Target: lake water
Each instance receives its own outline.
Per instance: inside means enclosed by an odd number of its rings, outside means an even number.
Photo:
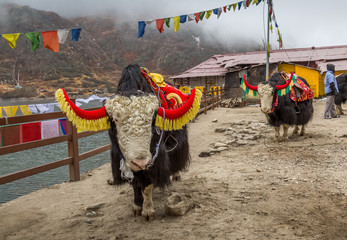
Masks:
[[[51,162],[66,158],[68,153],[67,142],[60,143],[37,148],[0,156],[0,176]],[[67,165],[62,167],[38,174],[12,182],[6,184],[0,185],[0,203],[4,203],[42,188],[54,185],[69,180],[69,167]],[[107,131],[79,139],[79,154],[110,143],[110,140]],[[110,162],[110,151],[106,151],[104,152],[84,160],[80,162],[80,170],[81,174]]]

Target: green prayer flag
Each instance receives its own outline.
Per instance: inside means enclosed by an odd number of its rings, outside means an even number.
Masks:
[[[170,19],[172,18],[165,18],[165,22],[167,27],[169,28],[170,26]]]
[[[202,11],[200,14],[200,21],[202,21],[204,17],[205,13],[205,11]]]
[[[32,45],[31,50],[33,51],[37,49],[39,47],[40,43],[40,32],[32,32],[28,33],[24,33],[25,37],[29,40],[31,41]]]
[[[228,10],[229,12],[232,6],[232,4],[228,6]]]

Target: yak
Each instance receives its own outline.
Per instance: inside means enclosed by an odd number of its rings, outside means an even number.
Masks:
[[[343,115],[342,103],[346,103],[347,99],[347,74],[341,74],[336,77],[339,92],[335,97],[335,99],[336,111],[338,115]]]
[[[184,94],[172,86],[165,83],[161,74],[149,73],[147,69],[141,69],[136,63],[126,67],[123,71],[117,87],[117,91],[114,97],[105,100],[102,108],[95,110],[89,111],[78,108],[69,98],[64,89],[56,90],[56,98],[62,110],[73,124],[80,129],[90,131],[109,130],[109,135],[111,142],[111,164],[113,179],[113,184],[118,185],[128,182],[132,185],[134,194],[134,201],[131,213],[136,217],[141,215],[147,220],[153,220],[155,213],[152,198],[152,193],[155,186],[163,189],[171,184],[171,177],[179,179],[179,172],[189,167],[190,159],[188,137],[186,124],[196,116],[200,106],[201,92],[195,89],[188,95]]]
[[[189,164],[190,160],[187,127],[185,126],[180,130],[158,132],[158,130],[154,123],[158,107],[158,100],[156,96],[152,94],[152,90],[142,74],[138,65],[129,65],[123,71],[118,86],[116,98],[123,98],[118,105],[107,111],[109,115],[111,126],[109,130],[109,135],[112,143],[111,150],[111,164],[114,184],[119,185],[128,181],[124,174],[130,174],[132,178],[131,183],[134,193],[134,203],[132,209],[132,215],[137,216],[141,215],[147,220],[153,220],[155,213],[152,200],[152,192],[154,187],[165,188],[171,184],[171,180],[170,176],[176,174],[185,169]],[[157,156],[151,167],[148,167],[154,156]],[[107,102],[105,105],[106,109],[111,108]],[[125,166],[127,173],[121,170]]]
[[[278,96],[278,91],[287,87],[290,83],[291,78],[287,81],[282,73],[276,72],[268,80],[260,82],[256,87],[248,84],[245,77],[245,83],[249,89],[258,92],[261,106],[261,111],[266,114],[269,125],[275,127],[275,135],[274,140],[277,142],[281,140],[288,141],[288,128],[291,126],[295,126],[293,134],[299,134],[299,129],[301,136],[305,134],[305,125],[312,119],[314,110],[312,102],[312,98],[302,101],[293,101],[290,96],[291,92],[290,91],[286,94],[282,96]],[[309,85],[305,79],[301,77],[297,77],[306,85],[309,89]],[[281,124],[283,127],[283,133],[282,140],[280,137],[280,130]],[[302,89],[296,89],[297,93]]]

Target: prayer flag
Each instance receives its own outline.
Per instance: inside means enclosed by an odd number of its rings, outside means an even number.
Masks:
[[[59,42],[59,43],[64,44],[67,39],[69,31],[68,29],[58,29],[57,31]]]
[[[237,3],[233,3],[235,4],[232,4],[233,8],[234,12],[235,11],[238,4]]]
[[[71,29],[72,37],[72,41],[78,41],[80,36],[81,30],[81,28],[77,28],[75,29]]]
[[[163,26],[165,19],[164,18],[162,19],[157,19],[156,22],[156,26],[160,33],[162,33],[164,30]]]
[[[23,143],[31,141],[40,140],[41,138],[41,122],[36,122],[32,123],[29,123],[20,125],[21,131],[21,142]]]
[[[13,106],[4,106],[3,109],[5,112],[7,117],[14,117],[16,112],[18,108],[18,105],[17,108],[13,109]]]
[[[213,8],[213,13],[216,15],[218,15],[218,8],[214,9]]]
[[[273,26],[271,22],[270,27],[271,33],[273,33]]]
[[[148,20],[144,22],[147,24],[145,25],[149,25],[155,20]]]
[[[29,105],[28,106],[29,110],[33,113],[36,114],[38,113],[38,108],[37,110],[36,104],[31,104]]]
[[[234,6],[232,4],[228,6],[228,11],[230,11],[232,6]]]
[[[28,105],[20,105],[20,110],[22,111],[23,115],[32,115],[32,113],[29,108]]]
[[[168,28],[170,27],[170,19],[172,18],[165,18],[165,23]]]
[[[44,47],[48,49],[53,51],[54,52],[59,52],[59,42],[58,38],[57,31],[46,31],[41,33],[43,38],[44,43]]]
[[[217,18],[219,18],[222,12],[222,8],[218,8],[218,11]]]
[[[258,5],[258,0],[254,0],[253,3],[253,5],[256,4]]]
[[[195,20],[197,24],[200,19],[200,12],[198,13],[193,14],[195,15]]]
[[[2,118],[2,108],[0,106],[0,118]]]
[[[146,23],[143,21],[139,21],[138,24],[138,38],[140,38],[144,35],[145,31]]]
[[[209,19],[209,18],[211,15],[213,11],[214,10],[210,10],[206,11],[206,17],[204,18],[208,19]]]
[[[42,139],[44,139],[56,137],[60,135],[59,130],[59,122],[56,118],[55,120],[42,121],[41,124],[41,133]]]
[[[180,23],[185,23],[187,19],[187,15],[181,15],[180,18]]]
[[[204,17],[205,13],[205,11],[202,11],[200,14],[200,21],[202,21]]]
[[[40,32],[31,32],[29,33],[24,33],[25,37],[32,43],[31,50],[34,51],[39,47],[40,43]]]
[[[21,143],[20,142],[20,125],[13,125],[11,126],[1,127],[2,137],[2,144],[3,146],[7,146],[17,144]]]
[[[188,21],[190,21],[194,20],[195,17],[194,14],[189,14],[188,17]]]
[[[60,127],[60,129],[63,135],[66,135],[66,118],[62,118],[64,119],[59,119]]]
[[[246,0],[246,7],[249,7],[250,3],[250,0]]]
[[[16,33],[12,34],[2,34],[2,37],[6,39],[7,40],[9,45],[10,45],[10,47],[14,49],[16,47],[16,43],[18,38],[20,34],[21,33]]]
[[[224,12],[226,13],[227,6],[224,6],[223,9]],[[229,10],[230,10],[230,9],[229,8]]]
[[[240,2],[238,2],[238,9],[239,11],[243,3],[242,1]]]
[[[175,16],[177,17],[173,17],[174,21],[174,30],[176,33],[179,29],[180,20],[180,16]]]

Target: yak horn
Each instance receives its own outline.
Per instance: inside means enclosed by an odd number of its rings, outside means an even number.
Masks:
[[[288,87],[292,80],[293,74],[293,72],[292,72],[289,79],[286,83],[287,84],[280,85],[276,85],[276,89],[278,90],[285,89],[287,87]]]
[[[244,75],[244,82],[246,86],[247,87],[252,90],[255,91],[257,91],[258,87],[259,86],[253,86],[248,83],[246,79],[246,75]]]

